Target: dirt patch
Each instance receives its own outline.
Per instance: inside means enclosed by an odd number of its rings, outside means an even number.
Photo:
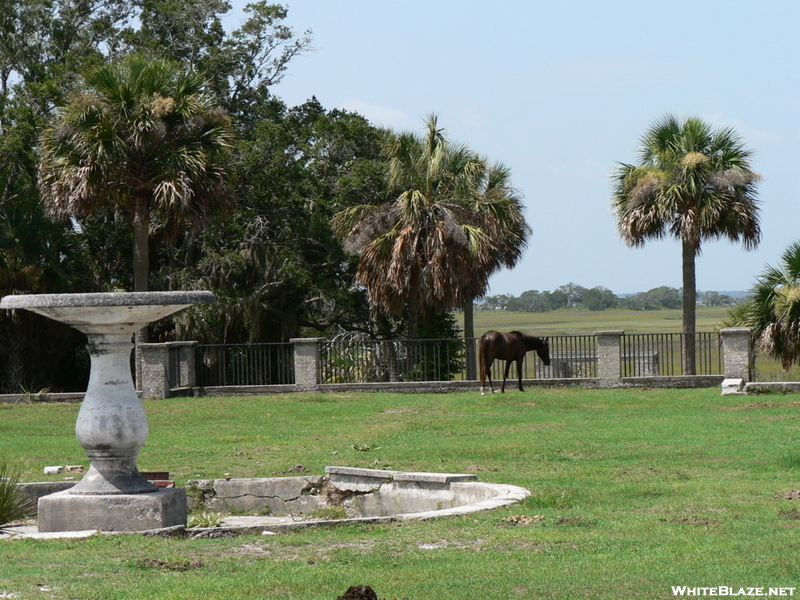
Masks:
[[[281,475],[301,473],[300,474],[306,473],[309,471],[302,465],[299,464],[287,470],[273,472],[273,475]]]
[[[695,526],[702,526],[706,527],[718,525],[719,521],[703,517],[693,516],[689,517],[684,517],[672,519],[670,522],[680,524],[685,524]]]
[[[200,561],[182,561],[151,559],[143,559],[137,562],[137,567],[144,569],[152,569],[169,571],[182,572],[201,568],[204,564]]]
[[[368,553],[372,551],[377,543],[373,540],[365,539],[346,543],[337,543],[296,546],[287,546],[279,545],[272,541],[255,541],[251,540],[232,549],[231,554],[225,554],[243,557],[254,557],[259,558],[268,556],[275,561],[305,561],[309,564],[317,564],[329,562],[337,551],[347,548],[355,553]]]
[[[335,600],[379,600],[377,595],[371,587],[367,585],[350,586],[344,594],[340,596]],[[407,598],[403,600],[408,600]]]
[[[783,499],[796,500],[800,499],[800,490],[791,490],[791,491],[776,495],[775,498],[779,499]]]
[[[774,402],[768,401],[764,401],[766,402],[753,403],[745,405],[735,406],[727,409],[733,411],[744,410],[765,409],[772,408],[776,406]]]
[[[497,468],[488,468],[477,465],[472,465],[463,470],[468,473],[475,472],[497,471]]]
[[[511,515],[501,519],[501,522],[510,524],[515,526],[522,525],[528,525],[539,522],[543,521],[546,517],[543,515]]]
[[[349,587],[345,593],[337,598],[337,600],[378,600],[377,595],[370,586],[362,585]]]
[[[421,550],[430,550],[449,549],[465,550],[473,552],[481,552],[485,550],[485,541],[479,538],[464,541],[446,540],[441,540],[433,542],[422,543],[417,546]]]

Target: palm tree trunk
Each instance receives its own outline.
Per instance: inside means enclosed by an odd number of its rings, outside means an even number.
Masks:
[[[697,253],[697,247],[685,240],[682,243],[682,271],[683,285],[682,300],[683,322],[682,351],[682,366],[684,375],[696,375],[696,370],[695,342],[694,337],[696,326],[696,280],[695,261]]]
[[[418,336],[420,317],[420,312],[418,308],[411,303],[409,303],[407,329],[407,339],[412,340],[417,340]]]
[[[149,194],[139,193],[135,195],[133,204],[134,208],[133,220],[134,256],[133,266],[134,276],[133,288],[138,292],[149,291],[149,209],[150,199]],[[136,332],[134,337],[135,349],[134,355],[136,388],[141,391],[142,371],[142,356],[141,345],[148,342],[148,327],[146,326]]]
[[[397,351],[394,341],[388,340],[383,343],[385,352],[387,357],[388,377],[388,382],[396,382],[400,380],[399,366],[398,362]]]
[[[474,332],[474,306],[473,299],[470,299],[465,302],[464,309],[464,334],[465,348],[466,370],[466,380],[477,380],[477,365],[475,353]]]

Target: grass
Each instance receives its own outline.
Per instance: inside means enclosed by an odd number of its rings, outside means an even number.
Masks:
[[[671,586],[800,587],[800,510],[795,499],[800,475],[800,396],[721,397],[718,390],[584,390],[568,387],[482,397],[476,393],[432,394],[299,394],[228,398],[186,398],[145,402],[152,432],[138,463],[143,470],[169,470],[181,485],[187,478],[271,476],[301,464],[314,474],[331,464],[370,467],[375,461],[402,470],[476,472],[481,480],[525,486],[534,493],[527,501],[506,509],[432,521],[322,528],[227,539],[163,539],[134,535],[96,536],[83,540],[16,540],[0,542],[0,594],[17,594],[17,598],[168,599],[259,598],[333,600],[352,585],[368,584],[383,598],[462,600],[494,598],[673,598]],[[36,404],[0,405],[0,453],[24,462],[23,480],[40,480],[44,464],[87,464],[72,432],[77,405]]]
[[[538,336],[553,335],[590,334],[596,331],[615,330],[623,330],[627,333],[670,333],[682,331],[682,311],[678,309],[666,309],[647,311],[639,311],[623,309],[612,309],[601,311],[592,311],[577,309],[565,309],[541,313],[487,310],[475,312],[475,330],[477,336],[490,328],[503,331],[518,330]],[[719,329],[728,312],[728,307],[713,307],[697,306],[697,331],[704,332]],[[459,314],[459,324],[463,327],[463,314]]]

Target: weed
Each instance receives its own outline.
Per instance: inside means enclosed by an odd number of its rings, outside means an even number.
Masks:
[[[21,392],[27,402],[38,402],[42,400],[44,394],[50,393],[50,388],[46,387],[42,388],[37,391],[28,390],[24,386],[20,386]]]
[[[379,445],[361,444],[353,444],[351,447],[358,452],[368,452],[380,449],[383,447]]]
[[[219,527],[222,521],[222,517],[221,513],[206,511],[193,514],[189,517],[187,524],[188,527]]]
[[[26,513],[28,505],[27,498],[19,490],[17,484],[19,482],[21,474],[21,469],[11,464],[8,459],[4,457],[0,457],[0,533],[10,523],[22,518]]]
[[[339,506],[334,506],[330,507],[325,507],[312,510],[308,512],[305,516],[310,519],[327,520],[338,520],[347,518],[347,514],[344,508]]]

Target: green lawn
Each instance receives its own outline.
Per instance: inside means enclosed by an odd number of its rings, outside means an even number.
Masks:
[[[317,474],[327,465],[386,466],[401,470],[476,472],[480,480],[525,486],[534,493],[525,503],[495,511],[432,521],[326,528],[225,539],[163,539],[134,535],[96,536],[83,540],[16,540],[0,542],[0,597],[101,599],[270,598],[334,600],[351,585],[366,584],[386,599],[587,598],[673,598],[672,586],[794,588],[800,596],[800,499],[800,447],[800,396],[721,397],[718,390],[588,390],[566,388],[481,396],[477,393],[429,394],[297,394],[228,398],[187,398],[145,402],[152,432],[138,462],[142,470],[169,470],[181,485],[188,478],[269,476],[300,464]],[[25,463],[25,480],[40,480],[43,465],[87,463],[72,433],[78,405],[0,405],[0,452]],[[359,453],[352,446],[381,448]]]

